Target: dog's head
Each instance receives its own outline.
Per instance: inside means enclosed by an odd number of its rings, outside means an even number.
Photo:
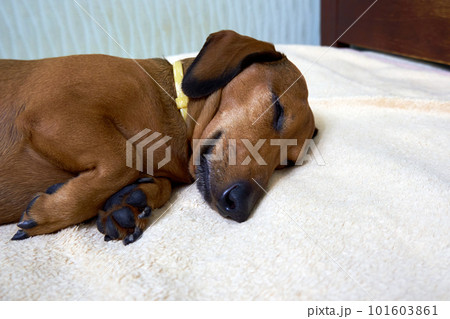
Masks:
[[[241,35],[231,31],[220,31],[209,36],[201,51],[187,70],[183,82],[183,90],[191,99],[189,111],[197,121],[188,122],[193,138],[193,151],[190,170],[192,175],[198,177],[198,188],[207,202],[223,216],[241,222],[248,218],[254,205],[262,195],[274,170],[295,162],[299,157],[304,142],[313,136],[315,129],[314,118],[307,101],[308,93],[306,83],[299,70],[282,54],[276,51],[272,44]]]

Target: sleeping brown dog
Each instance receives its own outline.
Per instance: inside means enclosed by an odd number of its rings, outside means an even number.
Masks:
[[[315,130],[314,118],[307,101],[308,93],[306,84],[298,69],[270,44],[229,31],[222,31],[210,35],[197,57],[182,60],[183,78],[182,89],[189,98],[186,121],[180,113],[174,100],[177,95],[172,64],[163,59],[132,60],[102,55],[81,55],[30,61],[0,60],[0,224],[18,222],[19,229],[12,239],[18,240],[41,234],[51,233],[97,216],[97,227],[105,236],[105,240],[120,239],[126,244],[136,241],[148,225],[151,210],[161,207],[170,199],[172,183],[191,183],[197,180],[198,188],[207,202],[223,216],[241,222],[246,220],[274,170],[298,159],[305,140],[313,137]],[[152,165],[141,171],[126,165],[126,141],[146,130],[170,137],[165,146],[154,149]],[[297,143],[283,152],[279,145],[261,141],[295,139]],[[167,157],[167,148],[171,160],[161,167],[157,165]],[[224,155],[221,160],[212,160],[219,149]],[[213,144],[193,143],[201,139],[214,140]],[[256,152],[265,163],[255,160]],[[144,153],[142,163],[149,163]],[[229,151],[234,150],[232,162]]]

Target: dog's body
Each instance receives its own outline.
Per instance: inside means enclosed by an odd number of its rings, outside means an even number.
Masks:
[[[259,153],[264,155],[267,165],[261,166],[254,164],[240,165],[249,154],[240,140],[248,139],[254,146],[259,139],[289,138],[298,140],[297,146],[288,148],[287,159],[295,161],[305,140],[312,137],[314,130],[314,120],[308,104],[306,84],[298,70],[270,44],[239,35],[230,31],[221,31],[210,36],[196,59],[186,59],[182,61],[184,72],[183,89],[190,98],[186,123],[182,118],[173,99],[176,95],[171,64],[162,59],[133,60],[101,55],[85,55],[30,61],[2,60],[0,67],[0,224],[20,221],[20,229],[13,239],[23,239],[33,235],[50,233],[99,215],[97,224],[106,239],[124,239],[124,243],[134,242],[147,226],[150,210],[160,207],[171,197],[171,182],[191,183],[198,177],[199,188],[208,202],[223,215],[238,221],[246,220],[254,204],[263,195],[258,186],[266,185],[273,170],[280,166],[280,149],[267,144],[259,147]],[[125,165],[126,141],[145,129],[169,136],[170,161],[160,168],[155,166],[151,177]],[[237,139],[236,166],[230,166],[226,158],[221,162],[210,162],[205,157],[214,147],[193,147],[193,140],[202,138],[225,140]],[[154,164],[165,157],[164,148],[159,148],[153,153]],[[199,165],[195,166],[196,157],[200,156]]]

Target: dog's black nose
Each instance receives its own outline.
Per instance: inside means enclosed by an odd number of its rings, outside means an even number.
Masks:
[[[220,214],[225,217],[228,217],[233,220],[239,222],[243,222],[247,220],[250,214],[253,204],[253,198],[252,189],[251,185],[247,182],[239,182],[234,184],[230,187],[225,190],[221,196],[217,204]]]

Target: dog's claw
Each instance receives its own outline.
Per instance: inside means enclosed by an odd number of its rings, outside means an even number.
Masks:
[[[138,216],[139,220],[140,219],[148,218],[151,214],[151,209],[148,205]]]
[[[133,233],[126,236],[123,240],[123,244],[126,245],[127,245],[136,241],[142,236],[143,232],[141,228],[137,227],[136,227],[134,232]]]
[[[104,237],[104,241],[106,241],[107,242],[112,240],[112,238],[110,236],[106,235]]]
[[[29,238],[29,235],[23,230],[21,229],[17,231],[15,235],[10,239],[12,240],[23,240]]]
[[[24,229],[30,229],[36,226],[37,226],[37,222],[32,219],[30,219],[21,222],[17,224],[18,227]]]

